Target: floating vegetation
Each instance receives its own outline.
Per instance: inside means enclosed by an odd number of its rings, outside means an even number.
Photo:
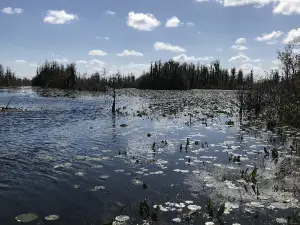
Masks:
[[[142,181],[138,179],[134,178],[132,181],[133,184],[136,185],[143,185],[143,181]]]
[[[82,172],[76,172],[75,175],[83,177],[85,174]]]
[[[46,216],[45,219],[45,220],[52,221],[59,219],[59,216],[57,215],[48,215],[50,216]]]
[[[180,218],[176,218],[172,219],[172,221],[179,223],[182,221]]]
[[[230,120],[228,122],[227,120],[225,124],[229,126],[234,126],[234,121]]]
[[[72,163],[62,163],[64,164],[59,164],[54,166],[53,168],[55,169],[62,168],[70,168],[72,165]]]
[[[193,205],[188,205],[187,208],[192,211],[197,211],[201,209],[201,206]]]
[[[101,180],[105,180],[110,176],[106,175],[101,175],[97,177]]]
[[[121,216],[118,216],[114,219],[118,222],[123,222],[121,223],[125,222],[130,219],[129,216],[123,215],[119,215]]]
[[[19,215],[16,217],[14,218],[19,222],[23,222],[25,223],[33,221],[39,218],[38,217],[36,214],[29,213],[27,214],[23,214]]]
[[[93,192],[100,190],[104,190],[107,189],[103,186],[96,186],[93,188],[89,190]]]

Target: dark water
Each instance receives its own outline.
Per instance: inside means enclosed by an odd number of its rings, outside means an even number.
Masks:
[[[285,219],[299,206],[297,200],[290,191],[274,192],[276,166],[271,159],[262,157],[263,147],[280,147],[281,155],[285,155],[285,148],[275,135],[267,131],[244,127],[239,122],[234,92],[226,91],[140,91],[132,89],[118,91],[117,106],[121,111],[115,116],[111,116],[110,109],[112,101],[110,96],[103,94],[71,92],[23,88],[21,89],[0,89],[0,107],[5,107],[8,101],[13,97],[10,107],[24,109],[22,112],[0,112],[0,224],[17,224],[15,217],[20,214],[35,213],[40,217],[28,224],[103,224],[107,222],[113,222],[116,216],[125,215],[130,217],[126,224],[146,224],[138,210],[140,202],[146,199],[152,213],[156,211],[152,205],[164,205],[158,212],[158,222],[152,222],[148,216],[149,224],[176,224],[174,218],[182,219],[180,224],[204,224],[212,221],[218,225],[218,220],[207,215],[208,198],[212,199],[215,213],[223,201],[234,205],[221,218],[227,224],[278,224],[278,218]],[[251,191],[251,186],[247,192],[239,183],[241,169],[247,168],[251,171],[255,165],[259,168],[259,197]],[[228,160],[231,153],[242,156],[240,164]],[[188,218],[190,210],[187,206],[192,204],[202,208]],[[46,221],[44,217],[52,214],[61,216],[57,221]],[[234,126],[225,125],[228,120],[234,121]],[[98,179],[103,175],[108,175],[107,179]],[[182,207],[171,203],[185,203]],[[186,149],[187,137],[191,141]],[[275,138],[275,142],[270,143],[270,137]],[[143,188],[142,182],[147,185],[147,189]],[[180,144],[184,145],[180,152]],[[194,201],[189,204],[184,201]],[[122,128],[121,124],[128,125]]]

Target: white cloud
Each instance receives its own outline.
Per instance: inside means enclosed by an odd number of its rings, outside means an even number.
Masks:
[[[180,19],[179,19],[175,16],[173,17],[168,19],[165,26],[170,28],[177,27],[178,27],[180,23]]]
[[[268,34],[269,33],[264,33],[260,36],[256,37],[255,40],[259,42],[264,42],[269,41],[269,42],[282,36],[283,34],[283,32],[281,31],[274,31],[272,32]]]
[[[272,40],[274,41],[269,41],[265,43],[268,45],[272,45],[277,44],[277,40]]]
[[[117,14],[113,11],[109,10],[108,9],[105,13],[109,15],[115,15]]]
[[[181,54],[172,58],[174,59],[172,60],[179,62],[191,62],[202,61],[206,61],[214,59],[215,58],[210,56],[206,57],[198,57],[198,58],[194,56],[190,56],[190,57],[185,54]]]
[[[280,0],[276,7],[273,9],[273,13],[278,14],[289,15],[296,14],[300,14],[300,1],[298,0]]]
[[[265,75],[265,72],[261,67],[257,66],[253,66],[255,65],[248,63],[244,63],[246,64],[242,64],[238,69],[242,69],[244,73],[244,75],[249,74],[253,69],[254,77],[256,78],[261,77]]]
[[[241,45],[235,45],[231,46],[231,49],[239,51],[243,51],[249,49],[245,46]]]
[[[154,45],[154,47],[156,51],[163,50],[174,52],[185,52],[187,51],[183,48],[179,46],[175,46],[170,44],[171,43],[156,42]]]
[[[103,56],[107,55],[107,53],[101,50],[91,50],[88,54],[88,55],[93,56]]]
[[[64,10],[49,10],[47,11],[47,15],[44,19],[45,24],[46,23],[53,24],[63,24],[71,22],[73,20],[78,19],[78,16],[75,14],[69,14]]]
[[[129,13],[128,14],[127,24],[128,26],[141,31],[151,31],[155,28],[161,25],[160,21],[157,20],[154,16],[155,15],[150,14],[138,13],[134,13],[133,11]]]
[[[196,25],[192,22],[190,21],[185,24],[188,26],[192,26]]]
[[[33,63],[28,65],[31,67],[37,67],[38,65]]]
[[[59,63],[67,63],[68,61],[68,59],[64,58],[60,59],[59,58],[52,60],[55,61]]]
[[[144,71],[148,71],[150,66],[150,64],[146,64],[140,63],[141,64],[134,63],[130,63],[126,65],[121,65],[117,66],[117,65],[112,66],[109,69],[111,73],[115,73],[119,71],[124,74],[128,74],[133,73],[137,77],[143,73]]]
[[[238,38],[235,43],[235,44],[239,45],[244,44],[248,41],[244,38]]]
[[[135,50],[125,50],[121,53],[117,53],[116,55],[121,57],[134,56],[143,56],[143,53],[134,51]]]
[[[15,60],[15,63],[20,64],[25,64],[27,62],[24,60]]]
[[[256,59],[252,61],[255,62],[257,63],[262,61],[260,60],[262,59]]]
[[[89,65],[94,66],[100,66],[100,67],[105,65],[105,63],[101,61],[96,59],[92,59],[89,63]]]
[[[239,55],[230,58],[229,61],[230,62],[238,62],[236,63],[244,62],[248,62],[252,60],[247,56],[243,54],[237,54]]]
[[[20,8],[16,8],[6,7],[7,8],[3,8],[2,11],[3,13],[8,14],[21,14],[25,11],[24,10]]]
[[[300,28],[296,29],[292,29],[291,32],[290,30],[283,41],[284,45],[285,44],[291,43],[299,45],[300,43]]]
[[[273,4],[273,13],[276,14],[289,15],[296,14],[300,14],[300,1],[298,0],[215,0],[218,2],[222,4],[226,7],[240,6],[249,5],[253,5],[257,8],[260,8],[264,6],[269,4]]]
[[[87,61],[83,60],[79,60],[75,62],[78,64],[87,64]]]
[[[99,37],[99,36],[95,38],[99,39],[110,40],[110,38],[106,36],[104,37]]]
[[[300,49],[293,49],[293,53],[298,54],[300,54]]]

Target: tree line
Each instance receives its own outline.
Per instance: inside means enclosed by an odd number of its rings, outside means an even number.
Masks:
[[[243,70],[237,70],[235,67],[230,70],[220,67],[220,61],[216,60],[209,65],[203,65],[191,63],[189,64],[185,63],[181,63],[172,60],[162,63],[161,61],[157,61],[151,64],[149,71],[145,73],[139,78],[137,80],[139,88],[144,89],[164,89],[169,90],[206,89],[235,89],[240,88],[245,86],[250,87],[254,84],[253,76],[253,70],[248,74],[244,74]]]
[[[81,74],[77,72],[76,65],[75,63],[67,64],[68,65],[61,64],[55,61],[47,61],[40,65],[37,69],[35,77],[32,80],[32,86],[46,87],[49,88],[72,89],[82,90],[97,91],[102,91],[106,88],[117,84],[119,88],[125,88],[134,87],[135,81],[135,76],[133,75],[124,76],[119,73],[117,73],[111,76],[108,76],[107,71],[104,69],[101,74],[97,72],[89,76],[86,74]]]
[[[15,73],[8,67],[6,69],[1,63],[0,65],[0,87],[20,86],[27,86],[31,85],[31,81],[29,79],[25,78],[20,78],[16,77]]]

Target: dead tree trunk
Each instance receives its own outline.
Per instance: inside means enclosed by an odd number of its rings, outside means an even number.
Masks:
[[[115,109],[116,93],[116,89],[114,85],[113,92],[113,103],[112,108],[112,112],[114,115],[116,110]]]

